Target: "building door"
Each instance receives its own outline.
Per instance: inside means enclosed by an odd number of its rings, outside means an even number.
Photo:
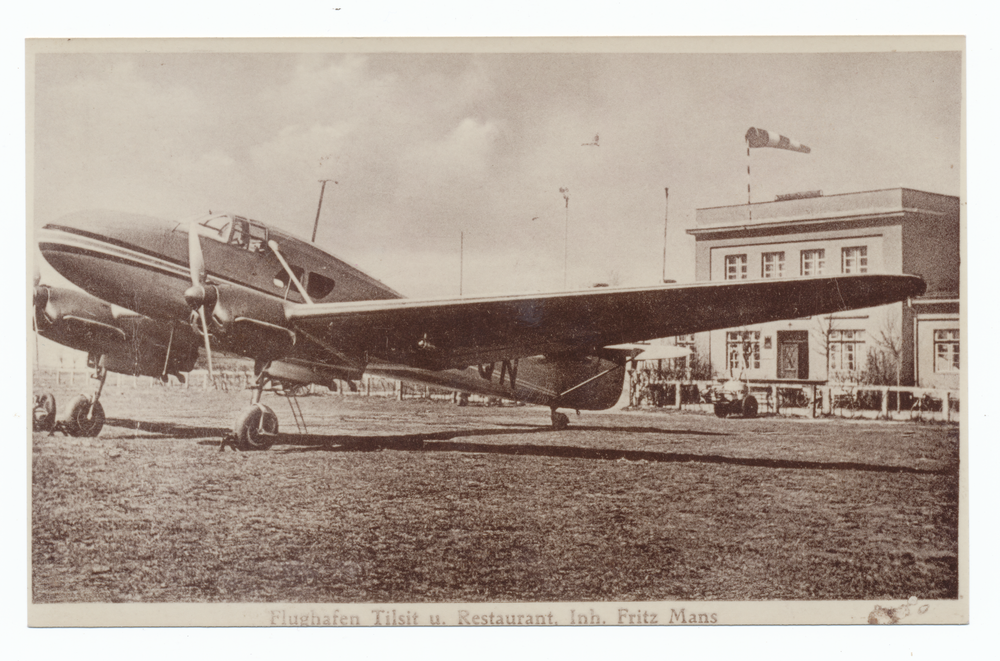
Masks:
[[[778,353],[778,362],[777,377],[787,379],[808,379],[809,370],[808,361],[808,331],[777,331]]]

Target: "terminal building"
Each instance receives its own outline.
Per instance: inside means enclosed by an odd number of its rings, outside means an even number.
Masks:
[[[766,381],[868,383],[911,386],[953,390],[959,389],[961,344],[959,302],[960,246],[959,198],[902,188],[823,196],[820,191],[782,196],[771,202],[696,210],[696,228],[687,231],[696,238],[696,280],[705,281],[781,278],[858,273],[916,274],[927,282],[924,296],[888,306],[716,331],[677,339],[678,343],[694,343],[699,361],[710,363],[714,374]]]

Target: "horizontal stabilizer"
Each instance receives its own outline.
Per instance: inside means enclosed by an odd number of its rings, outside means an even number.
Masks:
[[[633,359],[639,361],[673,359],[688,356],[691,352],[689,348],[674,345],[622,344],[606,346],[605,349],[622,350],[633,352]]]

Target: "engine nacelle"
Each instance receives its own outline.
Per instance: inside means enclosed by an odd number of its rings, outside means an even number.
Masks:
[[[69,347],[91,354],[104,354],[106,367],[111,371],[125,374],[161,377],[166,373],[180,377],[180,373],[193,369],[200,345],[200,339],[191,329],[183,325],[173,325],[117,308],[88,294],[72,290],[37,286],[34,295],[36,328],[42,336]]]

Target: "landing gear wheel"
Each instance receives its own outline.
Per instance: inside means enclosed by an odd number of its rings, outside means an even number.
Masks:
[[[84,395],[78,395],[68,406],[66,419],[63,426],[68,434],[78,437],[96,437],[101,430],[105,421],[105,416],[102,405],[99,401],[92,404],[90,399]]]
[[[44,393],[39,395],[34,395],[33,418],[33,431],[40,432],[50,432],[55,428],[56,404],[54,396],[50,393]]]
[[[554,430],[562,430],[569,426],[569,418],[564,414],[556,411],[552,411],[551,416],[552,425]]]
[[[259,403],[253,405],[244,411],[237,420],[234,430],[239,448],[243,450],[267,450],[272,446],[278,433],[278,421],[276,415],[269,407]]]
[[[758,411],[758,401],[752,396],[747,396],[744,401],[742,407],[742,416],[745,418],[756,418]]]
[[[729,404],[722,402],[718,402],[714,404],[714,412],[716,416],[720,418],[724,418],[728,416],[729,410]]]

